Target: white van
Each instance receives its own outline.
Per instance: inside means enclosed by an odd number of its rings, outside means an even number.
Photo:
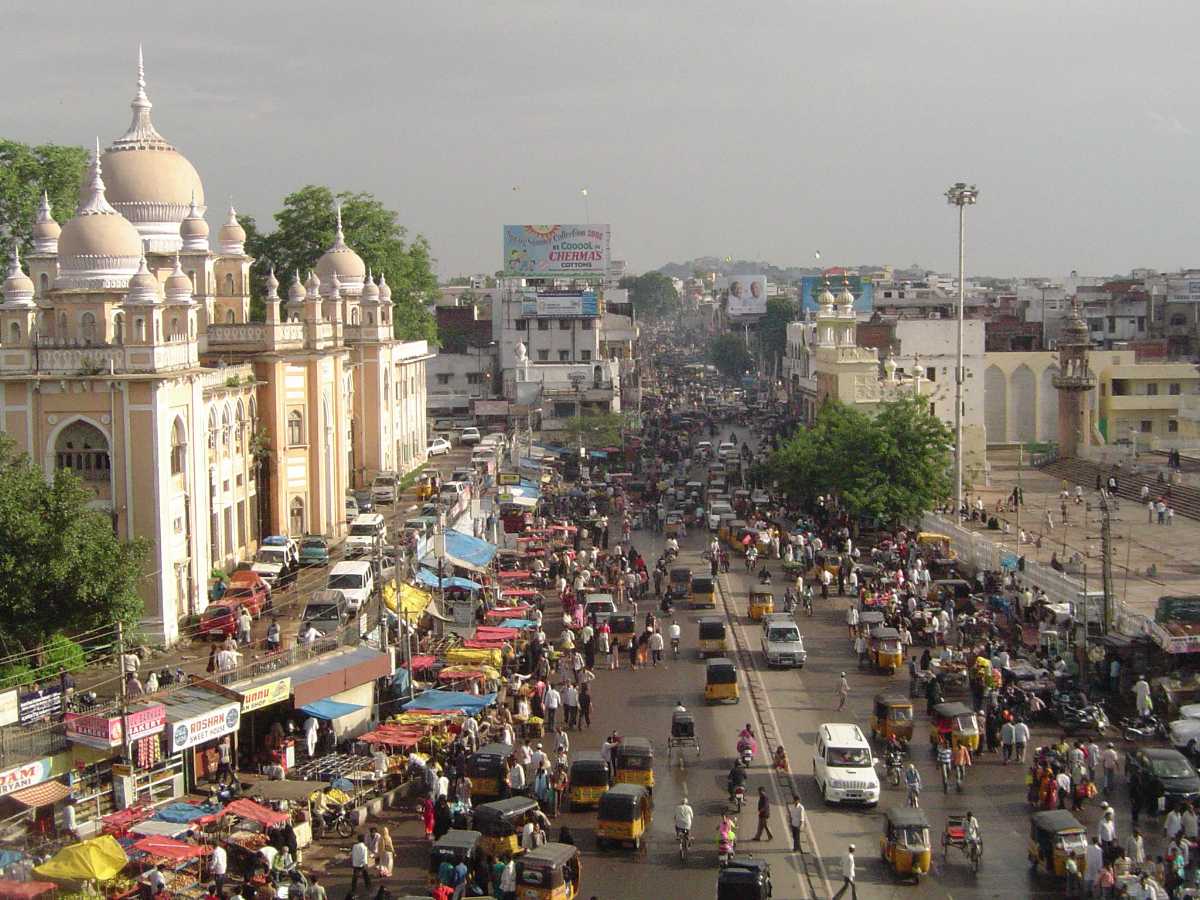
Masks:
[[[373,553],[378,545],[384,541],[386,530],[383,516],[377,513],[359,514],[352,521],[346,543],[346,552],[348,556],[352,556]]]
[[[870,744],[856,724],[827,723],[820,726],[814,750],[813,771],[817,787],[826,803],[859,803],[874,807],[880,799],[880,783],[876,772]]]
[[[355,615],[371,597],[376,587],[371,563],[363,560],[339,562],[330,570],[327,581],[327,589],[340,591],[346,600],[347,611]]]
[[[389,473],[379,473],[373,480],[371,488],[371,496],[374,503],[392,503],[396,498],[396,475]]]

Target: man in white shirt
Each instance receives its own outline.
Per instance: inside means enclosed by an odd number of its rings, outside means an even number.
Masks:
[[[352,847],[350,853],[350,861],[353,871],[351,884],[349,890],[351,894],[355,893],[360,876],[367,891],[370,892],[369,855],[369,851],[363,835],[359,834],[355,843]]]
[[[1026,746],[1030,736],[1030,731],[1028,725],[1023,721],[1018,721],[1014,727],[1014,742],[1017,761],[1023,763],[1025,759]]]
[[[856,631],[859,621],[858,608],[853,605],[847,610],[846,617],[846,621],[848,628],[848,637],[852,642],[856,636]]]
[[[649,637],[648,642],[652,660],[652,666],[657,668],[657,664],[662,658],[664,644],[663,637],[660,631],[653,631]]]
[[[558,711],[561,704],[561,695],[557,688],[551,686],[546,690],[543,700],[543,706],[546,713],[544,726],[548,730],[553,730],[556,728]]]
[[[500,879],[499,888],[504,897],[511,897],[515,896],[516,889],[515,862],[510,858],[505,864]]]
[[[1152,715],[1153,711],[1153,703],[1151,697],[1151,689],[1143,674],[1134,685],[1134,691],[1137,711],[1139,715],[1144,717]]]
[[[509,772],[509,787],[511,796],[519,796],[524,794],[526,783],[525,770],[519,763],[512,766]]]
[[[1084,879],[1087,886],[1087,892],[1089,896],[1103,866],[1104,854],[1098,838],[1093,838],[1087,847],[1085,855],[1085,866]]]
[[[852,900],[857,900],[856,877],[855,846],[851,844],[842,859],[843,885],[830,900],[839,900],[848,889]]]
[[[677,836],[682,833],[691,831],[694,815],[693,809],[690,805],[685,795],[676,807],[674,813],[674,822]]]
[[[794,852],[800,852],[800,837],[804,826],[805,816],[805,809],[802,804],[798,795],[794,795],[793,803],[788,809],[788,815],[789,825],[793,840],[793,848]]]
[[[579,693],[578,689],[574,684],[568,683],[564,688],[562,692],[562,704],[564,712],[565,725],[568,729],[577,727],[579,703]]]
[[[224,847],[218,844],[213,847],[210,857],[209,871],[213,881],[216,885],[217,889],[217,893],[219,896],[225,883],[227,871],[227,853]]]

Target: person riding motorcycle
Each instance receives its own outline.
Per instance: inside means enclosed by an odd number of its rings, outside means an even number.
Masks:
[[[736,761],[728,774],[728,788],[729,798],[731,802],[735,799],[735,795],[736,791],[739,787],[743,788],[747,779],[747,775],[745,769],[739,764]]]
[[[736,843],[736,821],[730,817],[728,813],[723,813],[721,822],[718,827],[718,834],[719,854],[732,856]]]
[[[679,648],[681,636],[681,626],[673,620],[669,629],[669,636],[673,654],[677,657]]]
[[[760,570],[759,579],[760,584],[770,584],[772,580],[772,576],[770,570],[764,567],[764,568]]]

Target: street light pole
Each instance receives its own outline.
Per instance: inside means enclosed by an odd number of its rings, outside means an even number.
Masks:
[[[956,363],[955,382],[956,407],[955,412],[955,508],[956,522],[961,520],[963,496],[963,455],[962,436],[964,365],[965,267],[965,206],[976,204],[978,192],[975,186],[959,182],[949,188],[945,195],[949,204],[957,206],[959,215],[959,254]]]

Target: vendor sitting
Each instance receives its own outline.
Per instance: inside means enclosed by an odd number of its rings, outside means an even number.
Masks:
[[[285,846],[276,852],[271,864],[271,870],[272,874],[280,874],[292,872],[296,867],[296,860],[288,848]]]

